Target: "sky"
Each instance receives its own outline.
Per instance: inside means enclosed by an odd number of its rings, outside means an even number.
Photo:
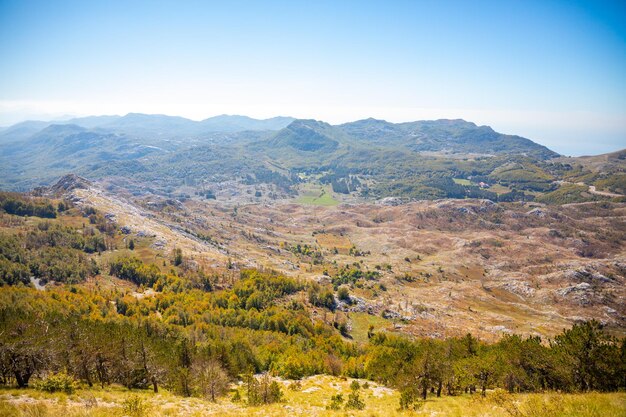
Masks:
[[[57,1],[0,0],[0,127],[28,119],[52,120],[69,116],[115,114],[134,112],[176,115],[198,120],[220,114],[242,114],[261,119],[281,115],[338,123],[372,117],[394,122],[444,118],[461,118],[493,127],[497,131],[525,136],[566,155],[596,154],[626,148],[626,1],[532,1],[389,1],[130,1]]]

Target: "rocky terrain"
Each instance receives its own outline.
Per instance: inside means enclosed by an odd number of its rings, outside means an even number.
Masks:
[[[270,204],[235,203],[192,198],[182,202],[157,196],[134,197],[129,193],[109,193],[99,184],[65,177],[54,190],[81,204],[94,206],[116,221],[126,234],[153,237],[152,249],[166,253],[180,247],[189,261],[217,274],[247,268],[272,269],[288,275],[328,284],[352,271],[361,271],[364,277],[349,283],[350,301],[338,303],[355,327],[370,322],[383,329],[440,338],[471,332],[485,339],[497,339],[501,334],[552,335],[578,321],[596,318],[618,335],[626,333],[626,235],[626,203],[598,202],[552,206],[535,203],[496,203],[486,200],[443,200],[402,203],[388,199],[369,204],[345,204],[329,207],[294,204],[291,200]]]

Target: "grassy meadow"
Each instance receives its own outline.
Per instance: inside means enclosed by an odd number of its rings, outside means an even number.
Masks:
[[[471,181],[467,179],[457,178],[453,178],[454,183],[460,185],[468,186],[472,185]]]
[[[237,387],[244,400],[237,402],[231,401],[232,393],[215,403],[197,397],[185,398],[163,391],[156,394],[146,390],[129,391],[121,387],[113,386],[102,389],[79,389],[73,394],[47,393],[31,389],[0,389],[0,415],[8,417],[79,416],[135,417],[148,416],[268,416],[285,417],[290,416],[397,416],[504,417],[508,416],[527,417],[569,417],[620,417],[626,415],[626,393],[605,394],[601,393],[569,394],[548,393],[538,394],[509,394],[499,390],[490,392],[485,399],[478,394],[453,396],[430,397],[424,402],[419,402],[415,410],[399,411],[399,392],[370,382],[360,390],[360,395],[365,404],[364,410],[329,410],[330,397],[337,394],[349,395],[351,379],[345,379],[328,376],[316,376],[303,379],[298,386],[294,381],[280,380],[284,395],[283,402],[251,408],[245,405],[245,391],[243,387]],[[362,386],[366,383],[360,380]]]
[[[323,186],[307,183],[300,186],[299,196],[295,201],[301,204],[324,206],[334,206],[339,204],[340,202],[334,198],[332,190],[330,186]]]

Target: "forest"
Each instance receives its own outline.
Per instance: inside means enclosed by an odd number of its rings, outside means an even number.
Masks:
[[[626,387],[626,343],[607,335],[597,321],[580,323],[549,340],[534,337],[506,336],[494,344],[485,344],[471,335],[443,340],[417,339],[383,333],[373,333],[365,346],[344,339],[331,324],[312,320],[298,301],[283,299],[304,288],[292,280],[250,271],[230,290],[210,291],[194,290],[178,293],[166,291],[151,299],[140,300],[124,294],[92,292],[74,287],[42,291],[16,286],[0,291],[0,380],[3,384],[24,387],[64,375],[74,383],[103,386],[116,383],[131,389],[166,387],[182,396],[201,395],[205,392],[203,373],[208,362],[222,381],[243,380],[261,372],[296,380],[313,374],[326,374],[368,379],[399,389],[407,404],[427,397],[477,392],[485,395],[486,390],[498,387],[513,392],[566,391],[615,391]],[[226,394],[226,383],[211,396]]]

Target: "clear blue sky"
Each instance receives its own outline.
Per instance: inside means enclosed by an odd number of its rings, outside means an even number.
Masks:
[[[74,1],[0,1],[0,126],[28,118],[52,118],[67,114],[123,114],[129,112],[163,113],[199,119],[222,113],[267,117],[278,115],[317,118],[334,123],[369,117],[398,121],[438,118],[463,118],[492,126],[500,131],[526,136],[565,154],[599,153],[626,147],[626,1],[283,1]]]

